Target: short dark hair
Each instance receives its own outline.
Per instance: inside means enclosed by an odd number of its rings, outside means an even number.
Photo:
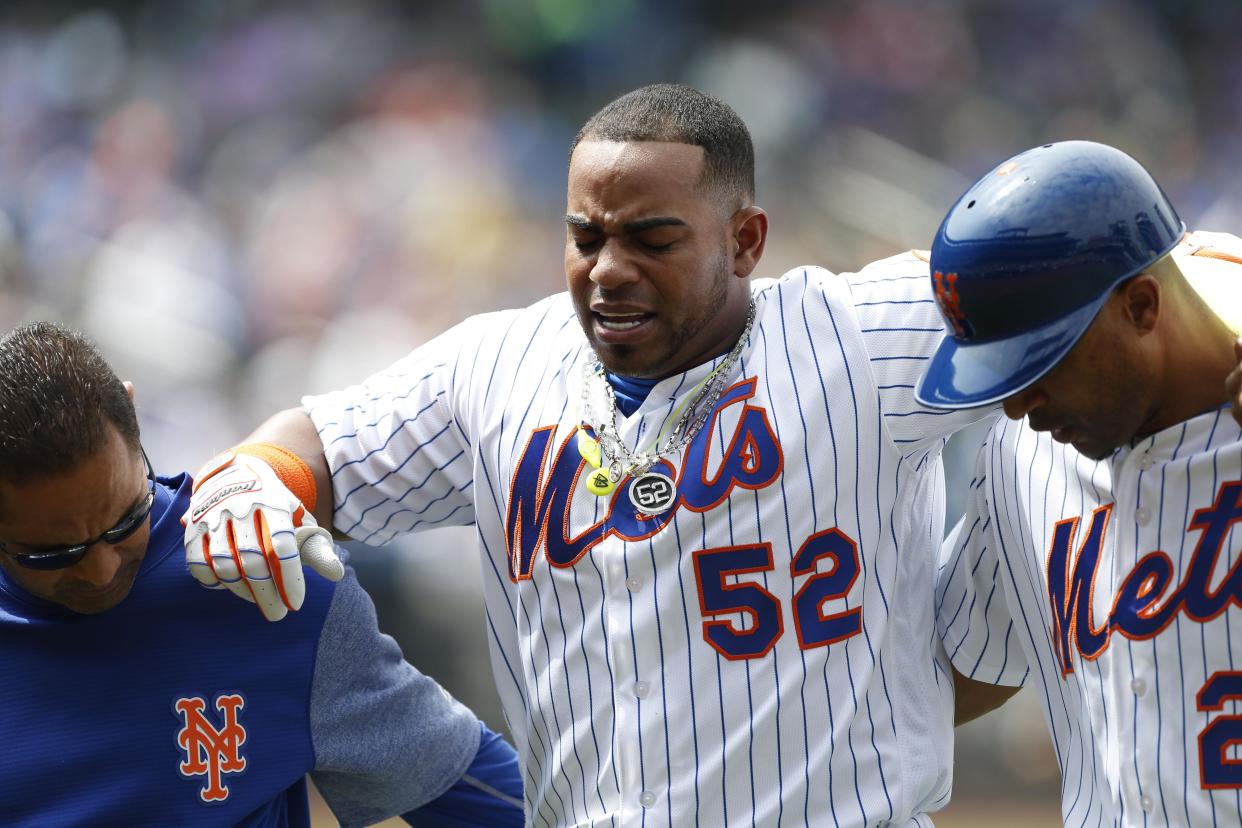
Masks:
[[[580,128],[570,147],[570,157],[581,141],[592,139],[621,142],[654,141],[680,143],[703,147],[705,154],[705,166],[700,185],[741,199],[744,204],[753,200],[755,192],[753,144],[745,123],[727,104],[690,86],[664,83],[646,86],[627,93],[603,107]]]
[[[122,382],[94,346],[83,335],[51,322],[35,322],[18,327],[0,339],[0,479],[19,484],[33,478],[69,471],[104,447],[109,422],[131,446],[137,448],[141,439],[134,406]]]

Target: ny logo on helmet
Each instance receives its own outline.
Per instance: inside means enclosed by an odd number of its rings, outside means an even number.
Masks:
[[[247,764],[240,750],[247,737],[246,730],[238,721],[238,713],[245,704],[242,696],[235,694],[217,696],[215,706],[223,716],[223,725],[218,729],[205,713],[207,702],[201,697],[177,698],[173,708],[183,719],[183,727],[177,732],[177,743],[185,751],[186,757],[178,766],[184,777],[206,776],[205,786],[198,793],[204,802],[225,801],[229,796],[229,790],[223,783],[222,774],[243,772]]]
[[[973,334],[973,330],[960,306],[960,295],[957,290],[958,273],[943,274],[937,270],[933,275],[935,298],[944,317],[952,325],[954,334],[958,338],[968,337]]]

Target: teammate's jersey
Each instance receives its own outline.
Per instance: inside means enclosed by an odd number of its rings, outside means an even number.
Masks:
[[[582,374],[592,356],[567,295],[554,296],[526,309],[473,317],[355,388],[303,400],[320,434],[333,477],[335,528],[370,544],[426,527],[475,523],[482,552],[487,624],[496,682],[525,767],[529,816],[535,825],[929,825],[926,813],[948,800],[952,740],[952,681],[935,661],[932,584],[943,521],[943,481],[939,455],[944,436],[981,414],[928,412],[913,402],[913,384],[943,332],[924,261],[907,253],[845,277],[806,267],[752,285],[757,314],[752,333],[710,420],[689,446],[658,467],[676,481],[678,497],[667,513],[643,515],[631,504],[628,479],[606,498],[591,495],[576,438],[582,419]],[[660,381],[632,417],[619,418],[621,437],[632,450],[653,447],[718,360]]]
[[[418,808],[444,794],[470,766],[480,742],[480,725],[472,713],[403,661],[397,644],[377,631],[373,606],[351,571],[339,585],[310,576],[303,609],[279,625],[264,622],[250,605],[201,589],[185,571],[181,517],[189,506],[190,482],[185,475],[157,486],[147,552],[130,594],[118,606],[98,615],[83,616],[28,594],[0,572],[0,824],[7,828],[61,826],[310,826],[305,777],[309,771],[344,826],[363,825]]]
[[[1030,684],[1041,700],[1062,773],[1063,817],[1067,825],[1199,826],[1238,825],[1242,815],[1242,631],[1242,536],[1234,527],[1242,517],[1242,437],[1227,408],[1207,412],[1123,448],[1098,463],[1018,422],[997,423],[981,451],[967,514],[946,547],[948,557],[939,577],[938,624],[954,666],[968,677],[1000,684]],[[1185,245],[1232,240],[1235,252],[1241,243],[1231,237],[1196,233]],[[1183,247],[1177,255],[1183,267],[1194,267],[1194,252]]]

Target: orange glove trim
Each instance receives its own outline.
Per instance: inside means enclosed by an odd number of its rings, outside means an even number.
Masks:
[[[283,447],[269,443],[253,443],[236,446],[233,451],[238,454],[245,454],[257,457],[269,465],[284,485],[298,498],[308,511],[313,512],[317,501],[317,490],[313,474],[309,466],[298,455]]]
[[[256,509],[254,513],[254,524],[257,537],[274,584],[285,607],[290,610],[294,609],[287,595],[283,581],[283,572],[280,561],[275,549],[265,515],[261,510]]]

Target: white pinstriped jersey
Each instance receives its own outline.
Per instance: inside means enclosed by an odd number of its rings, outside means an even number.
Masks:
[[[981,415],[924,411],[913,402],[913,383],[942,333],[924,261],[906,253],[845,277],[808,267],[752,284],[758,315],[733,377],[700,435],[663,467],[677,482],[678,499],[664,516],[637,515],[623,486],[604,499],[587,492],[577,441],[582,368],[591,355],[567,295],[554,296],[529,308],[471,318],[360,385],[303,402],[320,432],[333,477],[336,528],[370,544],[430,526],[475,523],[483,558],[486,612],[495,680],[525,768],[528,820],[535,825],[931,825],[925,813],[947,802],[951,759],[951,682],[935,659],[932,586],[943,521],[943,481],[939,457],[944,435]],[[620,430],[631,448],[652,445],[714,362],[661,381]]]
[[[1242,818],[1242,585],[1242,477],[1242,434],[1224,408],[1203,414],[1123,448],[1104,461],[1093,461],[1018,422],[998,422],[980,452],[970,503],[959,529],[948,541],[938,589],[938,625],[955,668],[974,679],[1003,684],[1030,683],[1041,698],[1062,774],[1062,814],[1067,826],[1237,826]]]

